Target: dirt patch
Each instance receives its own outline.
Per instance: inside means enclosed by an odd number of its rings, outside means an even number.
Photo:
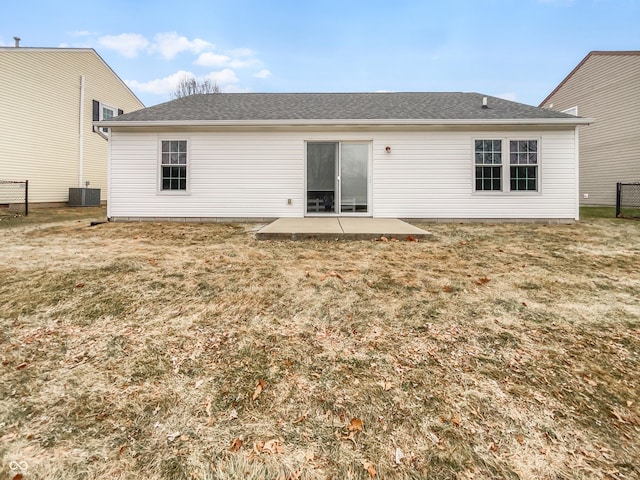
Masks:
[[[496,478],[638,478],[640,435],[640,223],[598,219],[570,226],[516,225],[421,225],[435,234],[430,242],[272,242],[253,239],[255,225],[119,223],[89,227],[85,218],[0,229],[0,338],[2,369],[0,380],[0,472],[10,475],[26,464],[26,478]]]

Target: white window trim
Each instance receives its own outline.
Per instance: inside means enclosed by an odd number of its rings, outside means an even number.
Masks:
[[[101,102],[99,102],[99,119],[100,121],[104,120],[104,114],[103,109],[107,109],[113,112],[113,114],[111,118],[114,118],[118,116],[118,109],[110,106]],[[110,130],[106,127],[100,127],[100,131],[108,135],[109,131]]]
[[[191,138],[188,136],[182,136],[176,137],[173,136],[169,137],[159,137],[157,143],[157,183],[156,181],[158,195],[177,196],[191,195],[191,173],[192,169],[191,160]],[[162,187],[162,143],[165,141],[187,141],[186,186],[186,190],[164,190]]]
[[[542,144],[541,137],[525,135],[521,136],[505,137],[491,134],[484,136],[479,136],[471,138],[471,186],[473,195],[493,196],[497,195],[538,196],[542,194]],[[502,140],[502,176],[501,180],[502,186],[502,190],[477,190],[475,171],[476,166],[475,159],[475,142],[478,140]],[[536,190],[511,190],[510,159],[510,141],[537,141],[537,167]]]

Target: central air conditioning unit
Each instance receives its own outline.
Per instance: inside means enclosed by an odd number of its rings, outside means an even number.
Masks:
[[[71,207],[80,207],[101,206],[101,190],[97,188],[69,188],[69,196],[68,205]]]

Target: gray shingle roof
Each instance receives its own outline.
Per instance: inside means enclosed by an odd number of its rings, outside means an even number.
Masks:
[[[570,119],[575,117],[550,110],[488,96],[488,108],[481,108],[484,95],[477,93],[458,93],[438,92],[434,93],[227,93],[194,95],[143,109],[114,118],[111,122],[152,122],[245,121],[310,120],[484,120]]]

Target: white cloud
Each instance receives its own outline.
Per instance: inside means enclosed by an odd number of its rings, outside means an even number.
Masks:
[[[241,59],[236,59],[232,60],[229,64],[230,67],[235,68],[241,68],[258,67],[262,64],[261,63],[260,61],[254,58],[251,58],[243,60]]]
[[[272,73],[267,69],[263,69],[253,75],[254,77],[262,79],[266,79],[270,77]]]
[[[231,50],[229,53],[237,57],[248,57],[256,55],[254,50],[247,48],[236,48],[238,49]]]
[[[140,82],[135,80],[126,80],[125,83],[133,90],[137,92],[168,96],[176,87],[181,80],[192,77],[199,81],[208,79],[216,83],[223,92],[235,92],[240,91],[238,86],[239,80],[235,73],[229,69],[222,69],[224,70],[211,72],[203,77],[196,76],[192,72],[188,71],[180,70],[170,75],[165,77],[144,82]]]
[[[139,82],[135,80],[127,80],[125,83],[131,88],[136,91],[161,95],[167,95],[174,90],[180,81],[186,77],[194,77],[193,73],[181,70],[166,77],[158,79],[151,80],[147,82]]]
[[[211,67],[223,67],[228,65],[231,59],[229,56],[225,55],[215,54],[210,52],[202,53],[194,63],[194,64],[202,66]]]
[[[204,77],[217,83],[221,90],[226,91],[225,88],[236,84],[240,82],[234,71],[228,69],[224,69],[216,72],[211,72]]]
[[[133,58],[137,57],[139,52],[146,49],[149,45],[149,41],[143,36],[139,34],[128,33],[124,33],[116,36],[109,35],[100,37],[97,42],[103,47],[117,51],[125,57]]]
[[[154,43],[151,50],[157,51],[166,59],[173,59],[177,54],[185,51],[189,51],[195,53],[199,53],[205,50],[214,48],[214,45],[209,42],[199,39],[189,40],[187,37],[178,35],[176,32],[168,32],[164,33],[159,33],[154,36]]]
[[[507,100],[512,101],[517,101],[517,94],[514,92],[505,92],[507,93],[503,93],[495,95],[496,97]]]

